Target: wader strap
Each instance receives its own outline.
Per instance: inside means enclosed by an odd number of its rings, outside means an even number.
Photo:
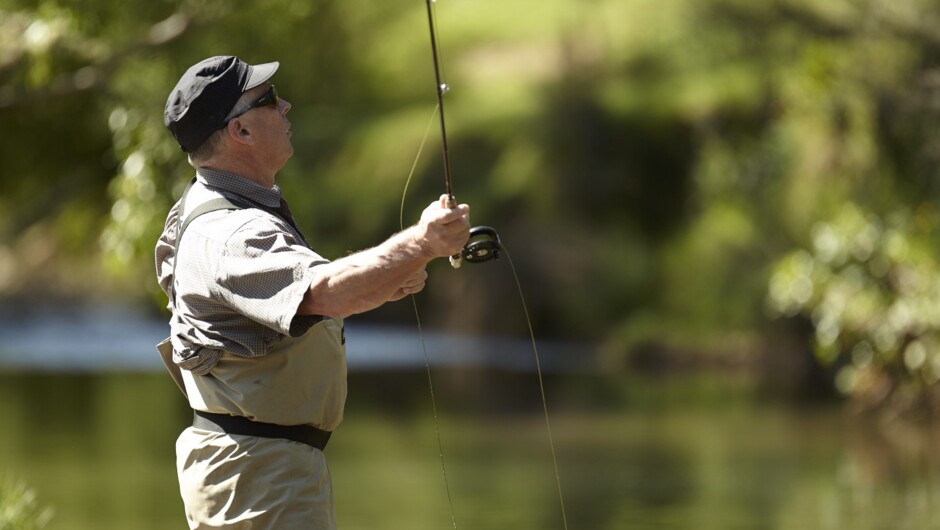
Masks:
[[[323,451],[332,433],[308,425],[301,425],[287,426],[254,421],[244,417],[212,413],[198,410],[194,410],[194,416],[193,427],[208,431],[268,438],[281,438],[305,444]]]
[[[189,224],[197,218],[205,214],[221,210],[230,210],[243,209],[250,206],[240,202],[235,202],[223,197],[210,200],[200,205],[184,219],[182,216],[185,212],[185,205],[186,199],[191,188],[198,181],[194,176],[183,193],[178,210],[178,228],[174,248],[173,280],[170,286],[173,300],[173,310],[176,311],[176,279],[177,259],[180,242],[182,236]]]
[[[274,208],[263,205],[240,195],[235,197],[229,196],[215,198],[199,205],[184,219],[182,216],[185,212],[185,205],[188,194],[193,185],[197,183],[197,178],[193,177],[180,199],[178,225],[174,251],[173,282],[171,289],[173,297],[173,307],[175,312],[176,304],[176,294],[175,289],[177,256],[181,239],[188,226],[197,218],[208,213],[223,210],[235,210],[255,208],[265,211],[283,220],[296,230],[304,244],[308,246],[302,233],[294,220],[286,203],[282,198],[280,208]]]

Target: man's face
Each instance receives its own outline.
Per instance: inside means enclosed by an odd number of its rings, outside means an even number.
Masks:
[[[291,110],[291,105],[286,99],[278,98],[278,103],[254,108],[239,117],[243,125],[254,138],[256,147],[260,155],[273,164],[277,164],[279,170],[293,154],[294,150],[291,140],[290,122],[285,115]],[[269,82],[247,91],[249,101],[255,101],[269,93],[273,88]]]

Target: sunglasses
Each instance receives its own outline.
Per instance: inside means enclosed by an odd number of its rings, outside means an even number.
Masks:
[[[274,85],[272,84],[268,90],[257,99],[250,103],[249,103],[248,107],[226,120],[220,127],[221,128],[227,126],[229,122],[258,107],[271,106],[278,107],[280,99],[278,94]]]

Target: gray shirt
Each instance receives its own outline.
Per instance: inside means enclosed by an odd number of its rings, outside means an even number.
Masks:
[[[216,211],[200,216],[189,225],[179,245],[179,255],[174,279],[174,254],[180,215],[178,202],[170,211],[155,250],[156,271],[159,284],[169,299],[171,337],[174,351],[173,360],[182,368],[204,375],[217,364],[223,350],[245,357],[264,356],[283,336],[300,336],[321,318],[296,316],[296,312],[315,275],[315,266],[328,261],[310,249],[297,229],[280,217],[260,208]],[[283,204],[281,192],[277,186],[269,189],[231,173],[204,168],[197,171],[197,181],[186,196],[184,216],[206,201],[222,196],[246,198],[274,210]]]

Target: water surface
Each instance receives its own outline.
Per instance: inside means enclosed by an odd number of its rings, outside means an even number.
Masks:
[[[936,457],[939,438],[928,430],[897,425],[885,428],[850,418],[835,406],[799,407],[760,398],[748,385],[726,384],[718,378],[659,379],[581,374],[548,378],[551,419],[569,529],[597,530],[940,529],[940,458]],[[18,476],[36,490],[41,503],[56,509],[50,530],[185,528],[174,472],[173,442],[190,415],[173,383],[161,372],[65,373],[8,372],[0,375],[0,471]],[[458,528],[532,530],[564,528],[545,427],[533,375],[457,370],[435,372],[441,433],[449,486]],[[377,371],[352,374],[348,417],[326,449],[335,483],[337,513],[341,529],[453,529],[424,374],[417,372]]]

